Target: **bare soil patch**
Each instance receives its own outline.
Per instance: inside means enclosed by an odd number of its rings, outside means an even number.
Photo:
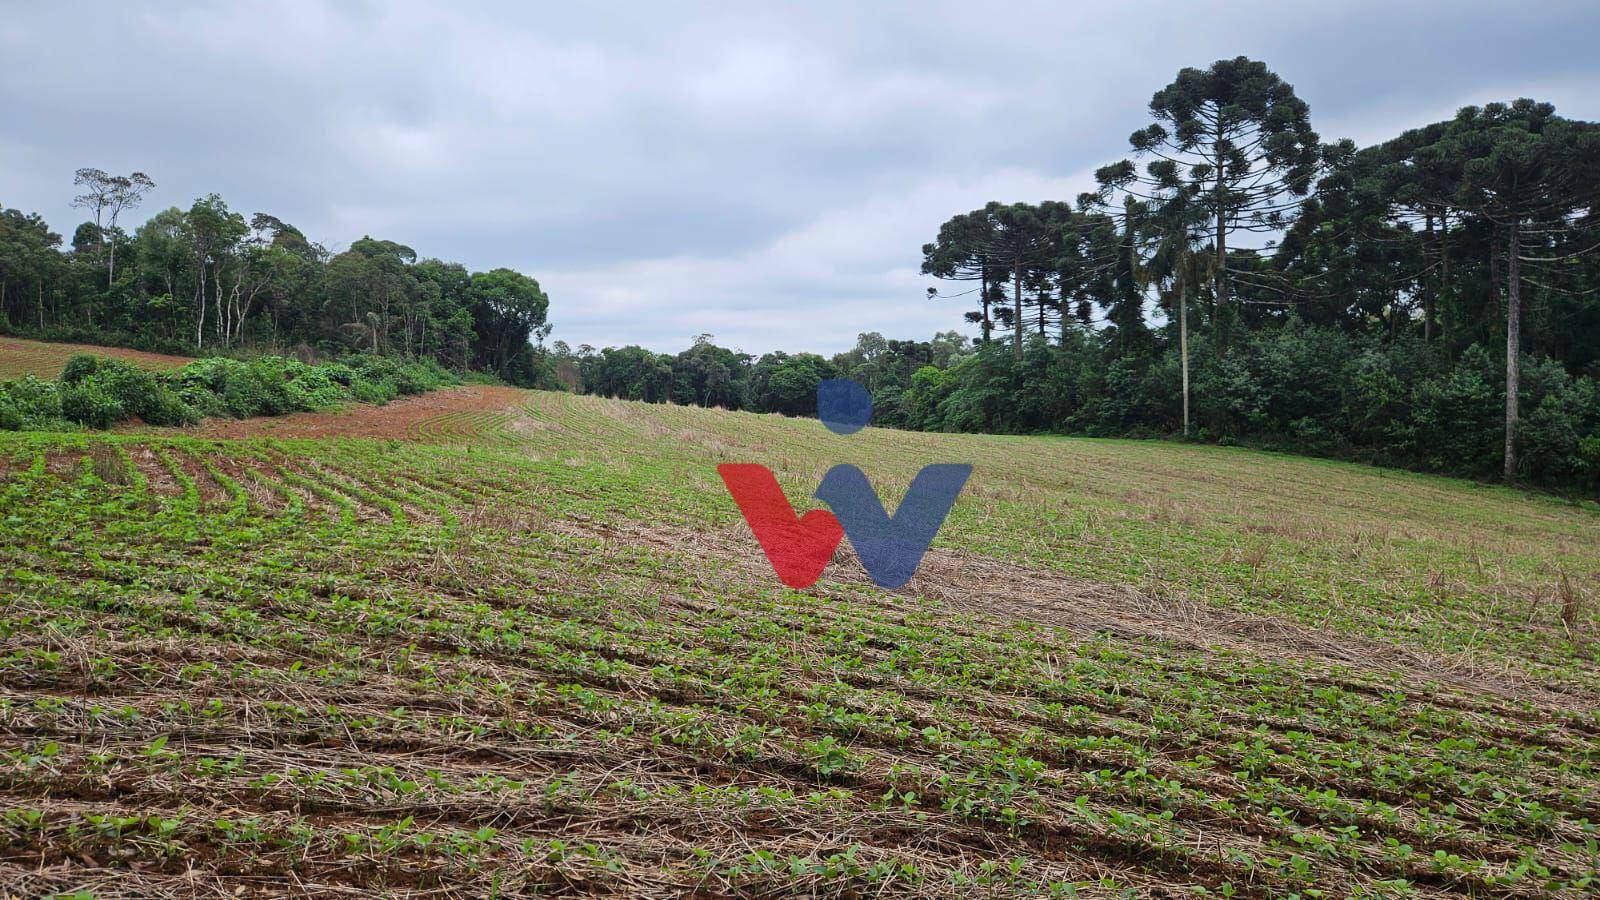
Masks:
[[[381,439],[428,439],[433,436],[417,429],[420,424],[442,416],[474,412],[493,412],[517,405],[525,399],[527,392],[518,388],[489,385],[467,385],[396,400],[382,406],[361,404],[334,411],[292,414],[279,417],[259,417],[242,420],[212,419],[191,430],[196,436],[226,439],[261,437],[285,438],[367,437]],[[443,440],[450,435],[436,435]]]

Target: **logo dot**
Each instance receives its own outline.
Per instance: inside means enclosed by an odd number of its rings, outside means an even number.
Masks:
[[[872,407],[871,396],[863,386],[851,379],[828,379],[820,382],[817,392],[819,418],[828,429],[840,435],[855,433],[865,427],[871,417]]]

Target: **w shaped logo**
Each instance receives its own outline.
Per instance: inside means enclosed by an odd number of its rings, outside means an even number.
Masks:
[[[847,535],[873,581],[881,587],[896,588],[910,580],[973,470],[970,464],[937,464],[925,466],[913,480],[895,513],[889,516],[866,475],[854,465],[839,464],[828,471],[814,495],[832,510],[814,509],[798,516],[770,470],[761,464],[723,464],[717,469],[782,582],[793,588],[806,588],[817,581],[843,537]],[[859,384],[848,380],[823,381],[818,391],[819,413],[825,426],[839,434],[851,434],[863,428],[871,415],[870,395]]]

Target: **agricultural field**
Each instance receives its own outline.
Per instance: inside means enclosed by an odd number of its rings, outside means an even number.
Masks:
[[[1216,447],[1150,442],[826,430],[816,421],[471,385],[374,407],[172,430],[0,435],[0,886],[0,894],[176,895],[329,894],[728,896],[1594,896],[1600,878],[1600,509],[1436,477]],[[716,473],[718,462],[766,463],[800,510],[832,464],[860,465],[891,507],[921,465],[970,461],[976,471],[920,571],[904,589],[877,589],[844,544],[817,586],[799,592],[779,584]]]
[[[49,380],[57,378],[70,358],[79,354],[90,354],[118,359],[143,369],[158,372],[174,370],[194,361],[189,357],[152,353],[129,349],[80,344],[45,342],[0,336],[0,381],[30,375]]]

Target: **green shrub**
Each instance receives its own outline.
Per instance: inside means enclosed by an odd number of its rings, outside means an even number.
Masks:
[[[1564,378],[1553,390],[1548,391],[1528,413],[1519,433],[1521,470],[1525,476],[1536,482],[1551,484],[1566,484],[1582,488],[1592,488],[1600,478],[1600,457],[1594,452],[1600,449],[1600,385],[1591,379],[1581,378],[1566,383]]]
[[[296,361],[275,357],[263,357],[246,364],[243,377],[233,380],[230,384],[239,386],[243,396],[248,396],[250,400],[249,411],[239,413],[239,417],[262,415],[275,416],[302,410],[287,388],[288,373],[286,364],[303,365]]]
[[[197,360],[184,366],[166,377],[170,384],[182,387],[200,387],[220,394],[231,372],[243,364],[236,360],[218,357]]]
[[[392,378],[399,395],[418,395],[438,388],[448,381],[449,375],[432,360],[428,359],[407,364],[396,368]]]
[[[99,371],[103,361],[101,357],[88,354],[76,354],[69,359],[60,376],[60,381],[66,384],[75,384],[95,374]]]
[[[330,372],[321,367],[306,367],[306,369],[287,383],[287,391],[298,408],[306,410],[320,410],[332,408],[349,399],[350,395],[343,384],[334,380]]]
[[[171,373],[159,376],[115,359],[80,354],[70,359],[59,382],[48,382],[29,376],[0,384],[0,430],[59,429],[69,422],[102,429],[134,416],[152,425],[184,425],[209,417],[273,416],[298,411],[326,410],[352,400],[381,405],[401,394],[416,394],[461,381],[431,360],[403,362],[360,354],[338,364],[310,365],[285,357],[262,357],[248,362],[220,357],[197,360]]]
[[[345,358],[340,361],[353,370],[358,378],[375,382],[392,378],[398,365],[394,360],[384,357],[367,354],[356,354]]]
[[[243,373],[239,373],[225,382],[221,395],[223,405],[230,417],[237,418],[245,418],[262,413],[266,400],[257,389],[258,385],[254,379]]]
[[[429,388],[425,378],[420,375],[417,370],[408,367],[399,369],[392,379],[398,394],[404,396],[414,395],[425,393]]]
[[[203,387],[186,385],[173,392],[198,418],[229,417],[230,413],[222,396]]]
[[[275,357],[264,357],[247,363],[236,360],[217,358],[196,361],[169,375],[168,384],[173,386],[178,397],[203,416],[228,416],[240,418],[262,415],[278,415],[307,408],[298,403],[286,386],[291,364],[304,370],[309,368],[296,361]]]
[[[0,383],[0,430],[33,430],[57,428],[63,426],[60,389],[56,382],[47,381],[29,375],[12,381]]]
[[[125,418],[127,413],[121,403],[97,378],[90,376],[71,384],[64,385],[61,391],[61,409],[64,419],[97,429],[105,429]]]
[[[397,392],[394,383],[388,380],[371,381],[364,379],[359,379],[352,384],[351,389],[354,398],[360,402],[381,405],[385,404],[396,396]]]
[[[329,363],[315,367],[319,371],[325,373],[329,380],[343,387],[350,387],[358,376],[354,370],[342,363]]]
[[[96,371],[86,379],[99,382],[120,405],[127,416],[136,416],[148,424],[167,426],[189,424],[200,417],[160,381],[156,375],[117,360],[101,359]]]
[[[1501,366],[1484,347],[1473,345],[1466,350],[1451,369],[1421,383],[1414,396],[1411,429],[1413,444],[1409,451],[1420,467],[1474,477],[1491,477],[1499,470],[1503,441],[1504,384]]]
[[[169,390],[163,389],[151,405],[138,415],[148,424],[166,426],[180,426],[198,423],[203,417],[199,412]]]
[[[200,417],[224,417],[232,414],[222,395],[231,373],[242,364],[234,360],[221,358],[209,358],[195,361],[166,376],[166,383],[171,390]]]

